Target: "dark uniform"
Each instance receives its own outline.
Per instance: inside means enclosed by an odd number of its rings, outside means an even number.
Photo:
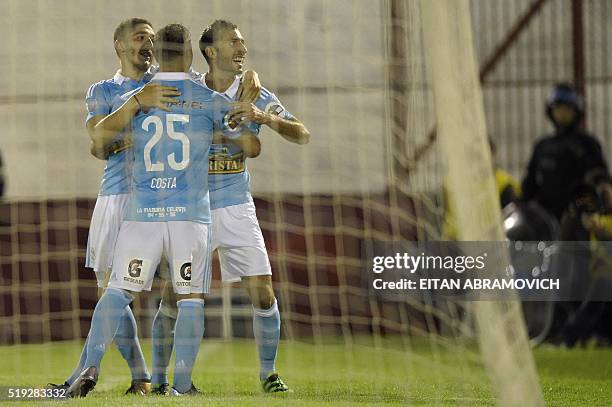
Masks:
[[[523,199],[535,201],[552,214],[559,220],[574,197],[575,190],[585,183],[597,182],[597,178],[607,178],[608,169],[602,154],[600,143],[591,135],[582,130],[581,123],[583,112],[583,105],[580,97],[569,85],[558,85],[553,91],[547,106],[547,114],[555,126],[555,132],[551,135],[545,137],[536,144],[527,168],[527,173],[522,185]],[[551,113],[553,107],[559,104],[572,107],[577,113],[574,122],[564,126],[556,123]]]
[[[592,136],[575,127],[571,127],[540,140],[535,147],[528,166],[527,175],[522,184],[523,198],[527,200],[534,200],[560,220],[562,215],[572,200],[576,189],[590,179],[607,173],[607,168],[599,142]]]
[[[554,318],[548,335],[554,343],[563,343],[571,347],[580,341],[586,341],[603,326],[608,326],[611,308],[606,302],[594,301],[590,296],[594,288],[604,289],[603,282],[592,273],[593,256],[589,233],[583,225],[583,215],[600,214],[601,206],[597,190],[610,180],[600,144],[594,137],[583,130],[581,125],[584,111],[582,98],[570,85],[560,84],[554,88],[547,105],[547,113],[555,128],[555,132],[539,141],[534,148],[522,186],[524,200],[534,201],[560,221],[559,248],[554,261],[556,275],[562,278],[570,296],[580,301],[555,302]],[[569,107],[576,113],[572,121],[566,114],[568,110],[556,109],[562,106]]]

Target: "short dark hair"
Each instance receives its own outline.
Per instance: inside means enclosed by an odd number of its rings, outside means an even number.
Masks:
[[[189,30],[184,26],[180,24],[168,24],[157,32],[155,36],[154,47],[156,58],[164,60],[168,60],[185,55],[186,50],[191,46],[190,39],[191,39]]]
[[[116,28],[114,32],[114,41],[124,37],[128,33],[134,30],[135,27],[141,24],[146,24],[152,27],[154,26],[147,20],[142,18],[131,18],[121,22]]]
[[[207,62],[209,62],[208,56],[206,55],[205,51],[208,46],[212,46],[219,37],[221,32],[225,30],[233,30],[239,27],[235,24],[226,20],[220,20],[218,19],[204,29],[201,35],[199,42],[199,46],[200,50]]]

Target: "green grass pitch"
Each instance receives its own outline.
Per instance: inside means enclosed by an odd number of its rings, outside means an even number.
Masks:
[[[254,344],[252,340],[235,340],[231,342],[204,340],[194,372],[194,381],[205,395],[185,398],[123,396],[123,392],[129,385],[129,372],[115,348],[104,358],[100,379],[96,389],[85,399],[67,401],[69,405],[108,406],[149,405],[177,406],[194,405],[233,406],[336,405],[343,406],[387,404],[392,405],[453,405],[478,406],[495,405],[495,400],[476,352],[467,347],[460,350],[418,341],[407,344],[396,338],[382,339],[375,343],[370,339],[357,340],[351,348],[339,343],[316,344],[304,342],[282,342],[277,367],[283,378],[294,390],[293,394],[265,395],[260,392],[257,377],[257,363]],[[534,351],[547,406],[612,406],[612,349],[560,349],[546,346]],[[0,346],[0,386],[40,386],[50,382],[62,382],[78,359],[81,344],[77,342],[60,342],[38,345]],[[55,401],[35,402],[23,401],[14,405],[57,405]],[[144,355],[150,355],[150,343],[143,341]]]

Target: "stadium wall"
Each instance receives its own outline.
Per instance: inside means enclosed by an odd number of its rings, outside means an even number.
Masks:
[[[257,210],[274,273],[274,282],[284,318],[284,335],[293,337],[312,338],[313,334],[334,336],[340,332],[371,333],[375,326],[381,332],[398,332],[410,329],[423,332],[428,330],[422,313],[406,305],[374,301],[367,295],[362,248],[364,240],[376,236],[390,236],[392,228],[388,194],[331,196],[327,195],[286,195],[281,197],[266,196],[256,199]],[[0,343],[13,344],[80,338],[86,336],[96,300],[96,283],[94,273],[83,267],[89,222],[95,201],[90,199],[72,200],[23,201],[0,204]],[[221,309],[220,279],[218,264],[215,260],[213,274],[213,291],[207,305],[207,337],[220,337],[223,333]],[[135,313],[144,327],[149,326],[159,298],[159,281],[149,294],[143,294],[134,305]],[[406,240],[416,239],[416,229],[411,220],[415,212],[414,200],[400,194],[403,220],[400,225],[400,233]],[[250,304],[246,313],[233,315],[233,337],[251,336]],[[233,306],[240,307],[246,304],[238,294],[232,297]],[[146,338],[150,334],[146,328],[139,333]],[[307,214],[304,210],[304,200],[309,200]],[[343,307],[342,303],[350,303],[350,308]]]
[[[390,24],[383,1],[284,1],[248,2],[237,0],[205,2],[185,1],[178,7],[163,0],[109,1],[93,5],[85,16],[78,0],[7,0],[5,11],[0,18],[0,34],[2,38],[0,74],[0,145],[6,161],[8,199],[95,197],[103,164],[89,155],[89,142],[84,129],[84,95],[90,83],[112,76],[117,66],[110,36],[119,20],[136,15],[149,18],[156,26],[178,21],[188,25],[195,38],[206,23],[216,18],[228,18],[238,23],[249,45],[249,67],[259,71],[263,84],[276,92],[284,103],[309,126],[313,137],[307,149],[292,146],[270,132],[263,131],[264,147],[260,159],[251,160],[254,193],[313,193],[385,191],[389,158],[385,154],[385,71],[384,32]],[[484,83],[485,108],[491,137],[498,143],[498,164],[521,178],[534,141],[550,129],[544,114],[544,101],[551,86],[557,81],[573,79],[571,1],[548,0]],[[612,121],[609,109],[612,96],[612,73],[610,64],[612,29],[608,23],[612,7],[606,0],[584,1],[585,55],[588,127],[599,136],[608,155],[612,152]],[[485,61],[530,4],[532,0],[471,0],[478,59]],[[433,166],[424,165],[412,177],[424,179]],[[193,66],[201,72],[206,69],[203,59],[197,54]],[[425,134],[406,143],[417,144],[425,139]],[[277,177],[279,171],[296,176]]]
[[[276,286],[288,294],[280,300],[297,308],[288,310],[296,335],[318,329],[371,329],[372,314],[390,329],[403,329],[398,323],[406,314],[388,305],[368,302],[361,297],[358,248],[365,237],[397,236],[426,239],[428,231],[419,209],[424,203],[407,190],[398,191],[388,175],[389,159],[385,145],[388,130],[385,74],[391,61],[385,59],[385,32],[390,24],[385,1],[242,1],[184,2],[180,8],[163,1],[97,2],[85,17],[76,0],[6,0],[7,12],[0,16],[0,34],[5,40],[0,50],[0,146],[7,166],[8,201],[0,206],[0,308],[1,342],[16,342],[72,338],[84,335],[95,299],[93,276],[82,267],[88,226],[103,164],[91,157],[84,127],[84,94],[90,82],[111,76],[117,67],[110,37],[117,22],[133,14],[148,17],[158,26],[175,21],[184,22],[195,34],[213,18],[230,18],[240,25],[250,48],[250,65],[260,73],[262,79],[311,130],[312,142],[306,147],[294,146],[264,130],[262,156],[249,162],[260,219],[276,274]],[[554,82],[572,79],[571,1],[547,0],[532,22],[521,33],[483,85],[489,133],[498,144],[498,164],[520,178],[535,140],[549,129],[544,113],[544,99]],[[612,151],[612,116],[609,108],[612,97],[612,68],[608,63],[612,50],[611,4],[605,0],[589,0],[585,3],[587,120],[589,128],[599,137],[609,158]],[[530,4],[531,0],[471,0],[478,57],[484,62]],[[440,186],[431,180],[439,165],[431,155],[408,174],[413,189],[436,190]],[[392,232],[392,205],[402,207],[398,232]],[[425,140],[427,132],[404,141],[410,150]],[[141,318],[147,318],[148,304],[136,304]],[[203,61],[196,56],[195,69],[205,70]],[[350,294],[350,315],[342,304]],[[426,205],[441,212],[436,200]],[[395,193],[397,198],[393,205],[387,201]]]

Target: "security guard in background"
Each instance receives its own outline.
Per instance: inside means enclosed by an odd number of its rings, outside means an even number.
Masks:
[[[522,186],[523,200],[533,200],[559,220],[572,201],[575,189],[586,182],[596,180],[598,176],[603,180],[607,180],[608,168],[603,156],[600,144],[594,137],[583,130],[584,103],[582,98],[571,85],[564,83],[555,86],[547,102],[546,112],[555,129],[553,134],[546,136],[535,145]]]

